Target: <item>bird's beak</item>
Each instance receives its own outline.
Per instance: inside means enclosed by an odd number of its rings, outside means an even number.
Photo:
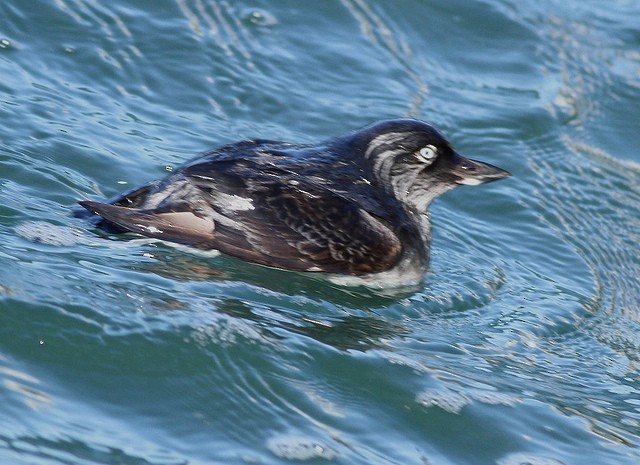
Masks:
[[[477,185],[498,180],[512,175],[507,171],[487,163],[467,158],[458,154],[452,172],[455,177],[456,184],[471,185]]]

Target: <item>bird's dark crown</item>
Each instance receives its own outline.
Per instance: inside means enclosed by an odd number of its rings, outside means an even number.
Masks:
[[[369,144],[377,138],[386,134],[401,133],[406,134],[408,138],[407,143],[412,143],[419,144],[424,142],[429,143],[448,143],[445,137],[435,128],[431,125],[423,121],[407,118],[402,118],[398,119],[388,119],[375,122],[354,131],[342,138],[350,144],[366,148]]]

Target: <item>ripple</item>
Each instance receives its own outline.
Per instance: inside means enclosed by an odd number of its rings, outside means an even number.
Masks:
[[[217,315],[214,320],[206,325],[200,325],[192,330],[191,338],[199,344],[205,347],[212,345],[219,347],[228,347],[237,344],[241,338],[248,342],[252,342],[256,343],[260,341],[266,342],[263,334],[253,326],[240,319],[222,315]]]
[[[257,42],[243,19],[248,19],[248,24],[264,26],[265,27],[277,24],[275,16],[263,10],[253,10],[248,13],[238,11],[227,2],[205,2],[201,0],[176,0],[181,12],[188,18],[190,26],[196,38],[201,39],[206,35],[212,36],[215,44],[228,56],[238,55],[243,58],[246,65],[251,69],[255,68],[252,56],[252,50],[256,47]]]
[[[6,38],[0,38],[0,51],[5,50],[10,50],[16,48],[17,48],[15,44],[12,43],[12,41]]]
[[[279,436],[270,439],[267,444],[268,449],[277,457],[289,460],[303,461],[315,459],[319,458],[327,460],[332,460],[338,457],[339,453],[334,449],[320,442],[307,437],[285,436]]]
[[[485,404],[494,405],[513,406],[519,399],[516,397],[494,391],[475,389],[467,389],[462,393],[446,388],[439,389],[427,389],[418,394],[416,401],[423,406],[428,408],[433,407],[438,407],[452,414],[460,414],[463,408],[471,404],[475,401]]]
[[[32,375],[23,371],[7,366],[2,366],[9,363],[4,356],[0,353],[0,379],[5,388],[19,395],[22,401],[34,411],[45,410],[50,408],[54,402],[50,395],[45,392],[39,379]],[[40,341],[41,346],[44,342]]]
[[[545,20],[540,21],[545,25],[540,29],[547,37],[550,47],[542,53],[545,60],[545,71],[561,79],[555,83],[547,109],[553,116],[562,120],[573,126],[582,127],[589,120],[597,117],[601,109],[601,103],[611,87],[612,77],[610,68],[597,64],[609,62],[619,52],[614,48],[609,48],[598,32],[582,19],[568,19],[561,16],[547,15]]]
[[[556,459],[535,454],[525,453],[513,453],[501,458],[497,461],[497,465],[565,465],[565,462]]]
[[[623,163],[617,162],[602,150],[595,151],[599,158],[593,159],[594,150],[577,141],[567,134],[562,139],[575,158],[573,162],[555,163],[552,156],[549,162],[539,162],[538,169],[557,179],[553,186],[542,186],[541,201],[546,219],[568,243],[572,244],[588,265],[595,280],[595,294],[586,305],[588,310],[599,315],[597,321],[604,324],[591,325],[594,331],[613,339],[623,338],[637,350],[640,346],[633,331],[625,330],[620,320],[627,320],[631,324],[630,328],[637,327],[640,320],[640,291],[628,276],[640,276],[640,257],[636,252],[636,244],[640,243],[640,220],[636,214],[640,198],[639,191],[633,187],[640,185],[640,174]],[[607,160],[607,166],[597,163],[599,159]],[[635,357],[633,353],[627,352],[629,356]]]
[[[358,21],[361,31],[374,46],[378,47],[391,57],[396,63],[411,80],[415,87],[413,96],[406,114],[408,116],[417,116],[429,93],[429,87],[424,77],[415,71],[416,66],[414,54],[409,44],[401,33],[389,24],[382,12],[377,12],[375,7],[362,0],[342,0],[342,3],[348,12]]]
[[[464,407],[470,403],[470,399],[465,395],[455,392],[447,390],[427,390],[429,391],[424,391],[418,395],[416,401],[427,408],[436,406],[450,413],[459,414]]]
[[[15,232],[20,236],[32,242],[55,246],[71,246],[84,242],[83,236],[81,231],[67,226],[62,226],[56,225],[42,221],[25,222],[15,227]]]
[[[244,20],[249,22],[254,25],[264,27],[269,27],[274,26],[278,24],[278,20],[276,16],[269,12],[265,10],[257,9],[252,9],[244,12],[242,16]]]

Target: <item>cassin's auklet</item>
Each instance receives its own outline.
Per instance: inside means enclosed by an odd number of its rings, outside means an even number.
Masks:
[[[428,207],[434,198],[460,184],[476,185],[510,176],[508,172],[494,166],[460,156],[437,130],[427,123],[412,119],[394,119],[377,122],[349,134],[313,146],[268,140],[248,140],[213,149],[190,161],[166,177],[119,196],[109,203],[81,201],[82,206],[125,230],[202,249],[215,249],[238,258],[281,269],[370,277],[392,274],[414,279],[422,277],[428,264],[431,235]]]

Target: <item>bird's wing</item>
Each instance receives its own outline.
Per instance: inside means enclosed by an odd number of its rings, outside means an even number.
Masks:
[[[281,268],[303,271],[319,271],[354,274],[374,273],[392,268],[397,262],[402,251],[400,240],[384,222],[361,208],[354,202],[324,186],[321,180],[295,175],[296,168],[255,160],[237,159],[212,165],[204,164],[193,165],[183,170],[190,182],[209,197],[209,204],[213,207],[215,226],[214,240],[219,250],[244,259]]]
[[[350,201],[325,189],[298,181],[295,185],[279,183],[249,182],[249,189],[252,209],[241,210],[216,222],[215,240],[219,250],[244,259],[272,266],[302,271],[318,271],[353,274],[365,274],[379,272],[392,268],[398,261],[402,248],[399,240],[388,226]]]
[[[319,271],[349,274],[366,274],[388,270],[396,264],[402,251],[401,243],[392,230],[381,220],[368,213],[352,201],[317,184],[274,169],[261,171],[242,163],[219,164],[214,171],[197,165],[182,170],[183,178],[179,187],[173,182],[170,195],[152,209],[135,209],[93,202],[82,202],[83,206],[120,226],[143,235],[204,248],[213,248],[242,259],[280,268],[301,271]]]

